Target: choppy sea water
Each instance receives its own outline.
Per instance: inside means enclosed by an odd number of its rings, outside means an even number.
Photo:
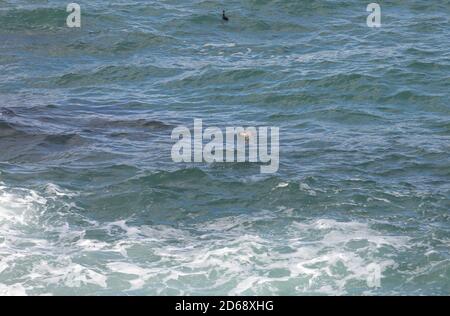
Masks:
[[[450,1],[382,1],[382,28],[367,28],[367,3],[355,0],[271,1],[146,1],[140,0],[78,1],[82,9],[82,29],[66,28],[66,3],[54,0],[0,0],[0,294],[56,295],[225,294],[271,295],[450,294],[450,154]],[[278,126],[280,130],[280,168],[276,174],[260,175],[258,163],[179,164],[171,161],[171,130],[178,125],[192,125],[193,118],[202,118],[206,126]],[[221,22],[221,11],[226,8],[230,22]]]

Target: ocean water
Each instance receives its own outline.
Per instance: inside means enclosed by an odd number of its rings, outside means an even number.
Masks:
[[[0,0],[0,295],[450,295],[450,0],[379,1],[382,9],[382,28],[366,27],[368,1],[296,0],[205,1],[81,0],[82,24],[80,29],[66,27],[66,2],[58,0]],[[173,163],[171,132],[178,125],[192,126],[194,118],[202,118],[204,126],[275,126],[280,128],[280,167],[276,174],[261,174],[255,163]],[[221,21],[221,9],[226,9],[230,22]]]

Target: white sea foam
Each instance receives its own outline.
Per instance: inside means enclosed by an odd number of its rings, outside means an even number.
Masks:
[[[107,284],[106,282],[107,278],[106,276],[82,265],[75,263],[69,258],[61,258],[58,262],[41,261],[34,265],[33,269],[30,275],[35,277],[48,286],[52,284],[61,285],[71,288],[81,287],[83,285],[92,284],[106,289]]]
[[[237,45],[234,43],[207,43],[203,45],[205,46],[203,47],[211,47],[215,48],[220,47],[234,47]]]
[[[84,230],[74,230],[64,218],[60,219],[55,218],[55,226],[45,219],[47,209],[60,197],[69,197],[75,195],[71,193],[65,193],[53,185],[48,185],[45,190],[49,195],[45,198],[33,190],[19,189],[12,189],[0,184],[0,233],[3,238],[0,250],[0,293],[7,295],[26,295],[30,290],[33,295],[35,289],[30,286],[25,287],[19,283],[10,283],[16,281],[7,275],[22,273],[17,280],[23,280],[23,284],[30,284],[35,283],[37,288],[42,288],[51,284],[56,284],[71,287],[79,287],[86,284],[95,284],[101,287],[106,287],[106,277],[97,272],[82,265],[72,262],[71,255],[76,249],[74,240],[83,238]],[[64,204],[60,204],[60,209],[54,208],[56,214],[61,215]],[[82,251],[86,251],[84,246]]]
[[[0,296],[25,296],[26,294],[26,289],[20,284],[14,284],[10,285],[0,284]]]
[[[373,278],[374,264],[379,271],[382,285],[385,272],[396,268],[395,254],[408,249],[409,238],[385,235],[371,228],[368,223],[352,221],[343,222],[325,218],[304,220],[296,217],[293,209],[281,207],[275,210],[221,217],[198,223],[180,223],[178,227],[163,225],[135,225],[132,218],[102,223],[82,218],[77,209],[70,211],[72,197],[77,195],[48,185],[42,196],[33,190],[11,189],[1,185],[0,190],[0,232],[3,237],[0,241],[0,294],[10,295],[75,293],[98,294],[105,290],[154,294],[250,294],[302,294],[306,293],[347,294],[355,283],[366,291],[374,290],[367,283]],[[108,239],[87,237],[90,230],[103,234]],[[314,189],[304,184],[301,188],[307,192]],[[77,226],[72,225],[72,216],[76,216]],[[53,221],[45,220],[49,215]]]
[[[308,292],[325,292],[329,294],[346,293],[346,287],[349,282],[359,281],[364,285],[371,276],[370,265],[374,263],[380,267],[381,272],[388,268],[396,267],[394,260],[378,258],[374,255],[363,256],[364,252],[374,252],[379,248],[385,246],[400,248],[405,247],[406,238],[383,236],[370,229],[367,224],[354,222],[344,223],[331,220],[320,220],[303,223],[293,223],[289,228],[287,239],[274,240],[245,229],[257,220],[271,219],[270,212],[263,212],[255,217],[235,216],[223,218],[199,225],[194,225],[196,230],[204,234],[197,237],[180,232],[179,236],[185,236],[178,244],[152,248],[163,259],[153,268],[125,262],[115,262],[107,265],[112,272],[134,275],[129,290],[148,287],[149,280],[163,287],[174,282],[182,284],[186,287],[192,286],[190,282],[182,283],[182,279],[203,279],[208,288],[219,290],[225,284],[234,284],[227,293],[232,295],[243,294],[261,294],[274,289],[276,283],[292,283],[298,290],[297,294]],[[317,242],[304,241],[304,236],[316,230],[325,231]],[[357,250],[347,249],[350,242],[362,240],[366,242]],[[285,271],[283,276],[269,276],[270,271]],[[286,253],[276,250],[285,246],[291,247],[291,251]],[[146,238],[138,240],[143,243],[150,241]],[[150,237],[148,228],[141,227],[148,230],[146,236]],[[323,279],[332,284],[325,285]],[[201,291],[202,287],[190,291]],[[211,278],[211,273],[215,274],[216,278]],[[294,285],[302,282],[303,286]],[[177,232],[170,228],[171,233]],[[158,243],[165,244],[161,239]]]
[[[289,183],[285,182],[281,182],[273,189],[282,188],[288,187]]]

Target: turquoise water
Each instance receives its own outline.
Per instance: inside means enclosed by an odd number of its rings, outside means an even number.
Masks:
[[[366,22],[368,1],[295,0],[235,1],[78,1],[82,9],[82,28],[66,28],[66,2],[53,0],[0,0],[0,294],[57,295],[213,295],[222,294],[273,295],[450,294],[450,103],[450,1],[382,1],[382,28],[368,28]],[[280,128],[280,168],[276,174],[260,174],[258,163],[174,163],[171,159],[171,131],[178,125],[192,126],[194,118],[202,118],[204,126],[276,126]],[[227,24],[220,19],[223,7],[231,19]]]

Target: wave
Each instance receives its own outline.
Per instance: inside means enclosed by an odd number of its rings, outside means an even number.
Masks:
[[[58,49],[51,53],[54,56],[60,56],[64,57],[82,54],[87,54],[91,56],[123,56],[131,53],[136,54],[143,50],[150,48],[155,49],[179,44],[178,40],[168,35],[159,32],[145,31],[122,31],[118,30],[113,34],[103,31],[93,32],[90,37],[76,38],[69,42],[63,42],[58,45]]]
[[[125,81],[131,84],[138,82],[142,82],[149,79],[158,78],[164,78],[167,76],[174,76],[180,72],[175,68],[164,68],[151,65],[140,66],[134,65],[127,66],[111,65],[99,67],[93,71],[89,70],[67,73],[51,79],[46,85],[55,85],[59,87],[77,87],[84,86],[101,85],[117,83]]]
[[[52,184],[47,184],[42,193],[30,190],[0,186],[0,230],[4,237],[2,243],[3,255],[0,261],[0,289],[7,290],[9,294],[49,294],[76,293],[86,295],[90,293],[108,293],[109,289],[120,293],[139,294],[178,294],[227,293],[231,295],[304,294],[351,294],[355,283],[367,294],[375,290],[366,284],[374,272],[370,267],[374,265],[380,269],[381,278],[392,269],[398,268],[395,259],[399,252],[407,250],[408,238],[385,235],[374,230],[366,223],[354,222],[340,222],[332,219],[300,220],[289,209],[281,208],[275,211],[262,211],[248,215],[227,216],[199,223],[181,223],[176,227],[165,225],[137,225],[132,218],[106,222],[92,220],[79,213],[71,202],[77,194],[60,188]],[[268,226],[284,228],[275,235],[264,228]],[[283,226],[273,225],[287,219],[291,219]],[[26,262],[26,268],[18,270],[22,262]]]
[[[334,122],[338,124],[348,124],[352,125],[361,124],[367,125],[368,124],[378,124],[389,121],[388,119],[382,116],[371,113],[369,111],[357,110],[346,108],[332,108],[330,109],[317,110],[304,113],[303,118],[306,119],[310,119]]]
[[[0,11],[0,23],[2,26],[2,32],[32,31],[38,30],[41,31],[50,31],[60,29],[65,26],[67,14],[65,8],[35,8],[33,9],[13,9],[4,11]]]
[[[168,88],[199,88],[199,89],[210,86],[216,89],[224,85],[235,85],[242,84],[246,82],[253,82],[257,80],[263,80],[271,77],[271,72],[262,69],[252,68],[228,69],[219,69],[207,66],[203,69],[179,78],[176,77],[164,85]]]
[[[86,125],[90,128],[101,129],[151,129],[149,130],[158,129],[158,130],[172,128],[173,126],[162,121],[142,118],[132,119],[134,118],[123,119],[119,119],[112,117],[111,119],[98,117],[96,118],[90,119]]]
[[[79,148],[87,144],[88,140],[76,133],[46,132],[27,125],[12,123],[0,120],[0,145],[3,149],[0,153],[0,159],[4,161],[13,162],[24,162],[36,159],[56,159],[60,153],[67,153],[75,148]]]
[[[6,117],[12,117],[16,116],[16,114],[12,109],[5,107],[1,107],[0,110],[0,115]]]
[[[419,61],[415,61],[410,63],[406,66],[415,70],[426,71],[432,71],[447,72],[447,74],[450,70],[450,64],[446,64],[435,62]]]
[[[390,95],[384,96],[379,99],[384,102],[390,103],[394,102],[405,103],[407,102],[411,104],[421,104],[424,108],[428,107],[429,108],[433,106],[441,107],[442,110],[446,111],[446,107],[448,109],[445,104],[445,96],[440,94],[429,95],[413,90],[404,90],[398,91]]]

